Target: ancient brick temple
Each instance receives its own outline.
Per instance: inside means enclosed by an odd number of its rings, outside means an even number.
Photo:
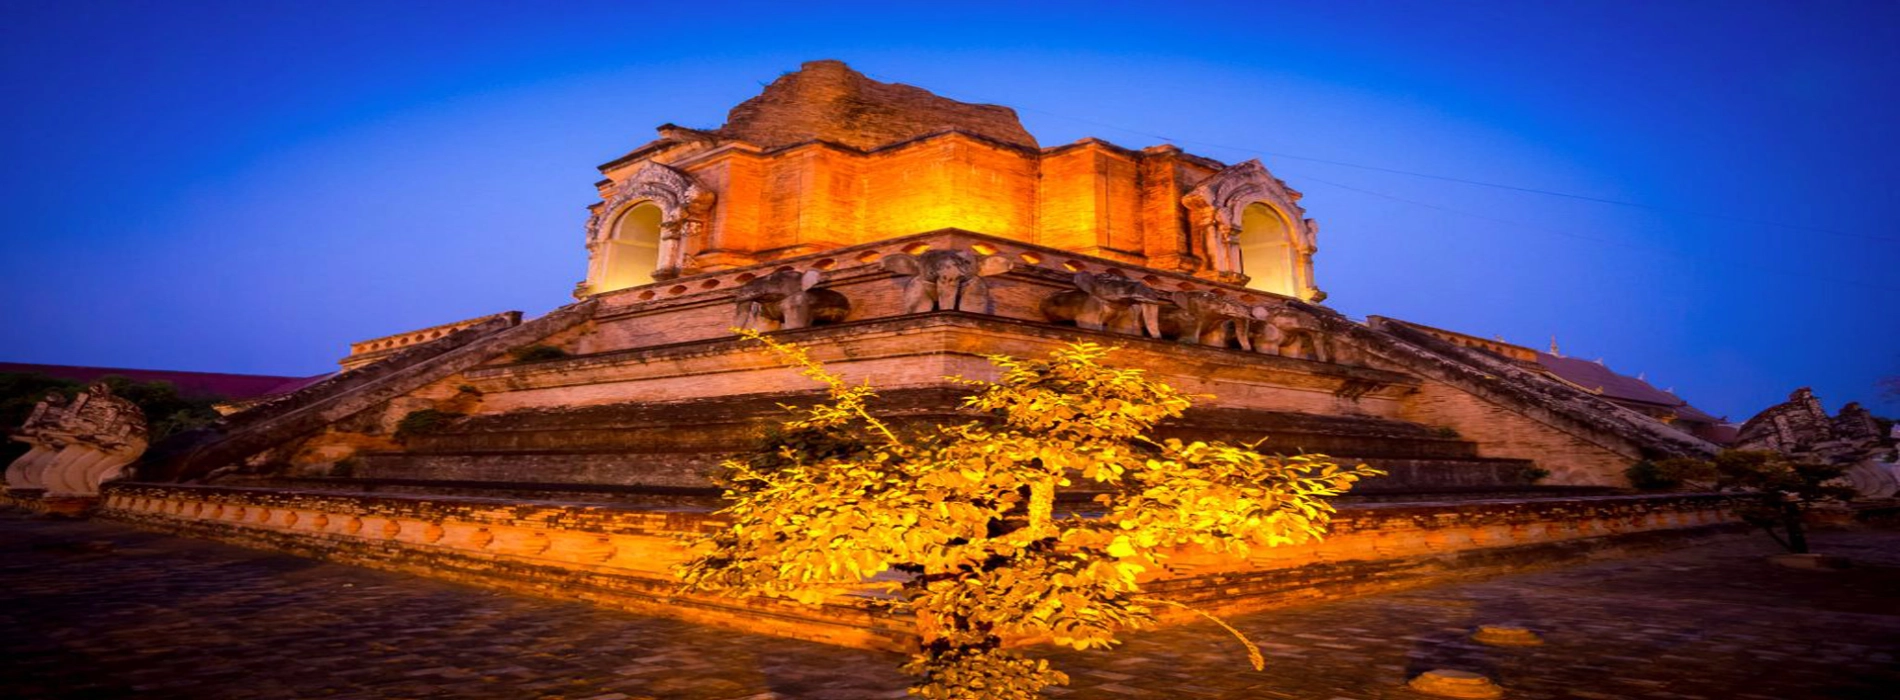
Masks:
[[[1136,150],[1094,139],[1042,147],[1005,107],[959,103],[914,87],[876,82],[835,61],[816,61],[780,78],[713,129],[660,126],[657,138],[605,164],[585,228],[586,274],[571,304],[532,319],[512,311],[356,342],[336,376],[238,409],[214,429],[162,441],[101,495],[100,514],[149,527],[815,639],[880,647],[904,646],[904,625],[844,599],[819,610],[678,595],[668,567],[683,556],[674,535],[711,527],[709,471],[818,387],[733,331],[735,326],[776,332],[850,378],[877,384],[884,409],[909,421],[957,420],[958,376],[987,376],[989,354],[1032,356],[1080,339],[1123,347],[1116,359],[1207,398],[1165,429],[1178,436],[1231,439],[1373,463],[1391,473],[1354,489],[1360,496],[1421,502],[1344,512],[1325,545],[1277,548],[1240,563],[1177,559],[1155,589],[1213,611],[1390,587],[1426,572],[1503,570],[1538,557],[1573,556],[1662,532],[1717,528],[1734,521],[1720,495],[1600,496],[1623,484],[1622,469],[1641,459],[1713,452],[1712,444],[1563,376],[1529,349],[1380,317],[1356,322],[1324,306],[1315,268],[1319,229],[1294,190],[1256,161],[1227,165],[1165,144]]]
[[[1382,318],[1357,323],[1325,307],[1314,267],[1319,226],[1300,205],[1301,195],[1256,161],[1227,165],[1165,144],[1136,150],[1094,139],[1044,148],[1005,107],[959,103],[914,87],[876,82],[835,61],[816,61],[778,79],[713,130],[661,125],[657,138],[606,164],[586,226],[587,276],[574,292],[579,302],[532,320],[503,313],[356,343],[337,377],[233,416],[222,433],[154,454],[141,475],[217,483],[375,485],[381,488],[615,493],[704,488],[708,469],[781,413],[778,403],[816,387],[756,348],[734,341],[733,325],[779,331],[851,377],[883,388],[891,407],[921,420],[952,415],[957,389],[946,377],[986,373],[986,354],[1032,355],[1077,339],[1124,345],[1120,358],[1209,399],[1172,431],[1366,460],[1393,472],[1366,492],[1524,489],[1541,486],[1616,486],[1623,468],[1644,457],[1709,452],[1708,443],[1518,362],[1510,346]]]

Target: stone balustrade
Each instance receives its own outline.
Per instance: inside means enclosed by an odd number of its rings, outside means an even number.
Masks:
[[[1731,508],[1737,496],[1718,494],[1676,494],[1428,503],[1372,504],[1342,506],[1324,540],[1298,545],[1254,550],[1244,562],[1184,554],[1171,562],[1169,576],[1153,585],[1155,591],[1203,610],[1229,614],[1304,601],[1341,598],[1444,581],[1482,577],[1681,542],[1685,537],[1735,531],[1746,527]]]
[[[518,502],[490,499],[381,496],[301,491],[119,483],[106,496],[100,516],[155,529],[308,556],[546,596],[578,599],[620,608],[752,631],[857,647],[902,649],[910,638],[904,622],[845,602],[820,607],[678,594],[672,568],[688,556],[678,537],[715,526],[717,521],[704,513],[644,511],[605,506]]]
[[[508,311],[429,327],[351,343],[350,354],[338,362],[347,371],[391,355],[405,348],[440,339],[460,330],[496,320],[504,321],[508,325],[519,324],[522,314],[518,311]]]
[[[573,598],[646,613],[757,632],[860,647],[902,650],[911,642],[906,622],[844,598],[815,608],[762,599],[743,601],[679,593],[671,569],[688,555],[681,537],[721,526],[717,516],[701,512],[643,510],[621,506],[127,483],[109,487],[101,515],[140,526],[275,550],[552,597]],[[1183,552],[1150,578],[1153,591],[1212,612],[1236,613],[1306,600],[1343,597],[1446,580],[1484,576],[1736,528],[1728,496],[1704,494],[1359,506],[1344,507],[1324,541],[1259,550],[1243,561]]]

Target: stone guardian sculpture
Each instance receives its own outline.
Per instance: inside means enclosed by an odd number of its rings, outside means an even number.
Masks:
[[[121,476],[125,467],[142,455],[148,444],[148,427],[141,409],[130,401],[114,395],[108,385],[98,381],[70,399],[55,393],[38,403],[23,425],[11,437],[30,446],[30,451],[10,464],[5,473],[7,492],[15,497],[84,498],[96,497],[102,484]]]
[[[1333,361],[1324,330],[1317,319],[1287,306],[1262,306],[1253,307],[1254,327],[1253,349],[1264,354],[1297,357],[1325,362]]]
[[[849,301],[837,291],[815,288],[823,281],[824,273],[818,270],[798,271],[786,269],[746,282],[735,294],[735,314],[733,324],[738,327],[753,330],[795,329],[808,327],[817,323],[834,323],[843,320],[849,311]]]
[[[1010,270],[1012,265],[1008,259],[997,256],[984,256],[979,260],[969,252],[953,250],[933,250],[917,255],[901,253],[883,258],[882,267],[902,277],[903,293],[902,301],[905,313],[923,313],[938,310],[953,310],[987,314],[994,314],[994,304],[985,277],[1000,275]]]
[[[1255,320],[1252,309],[1241,303],[1207,291],[1178,291],[1169,296],[1175,307],[1165,312],[1163,327],[1174,335],[1182,343],[1226,348],[1232,338],[1243,350],[1252,351]]]
[[[1079,328],[1101,331],[1122,332],[1156,338],[1163,337],[1159,323],[1160,306],[1166,299],[1160,292],[1141,282],[1110,274],[1081,271],[1075,274],[1073,281],[1078,290],[1058,293],[1044,300],[1040,309],[1051,321],[1073,321]],[[1132,330],[1122,330],[1132,323]]]

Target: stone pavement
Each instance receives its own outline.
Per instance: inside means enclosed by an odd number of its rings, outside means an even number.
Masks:
[[[905,698],[897,656],[738,633],[564,602],[493,593],[477,588],[136,531],[113,523],[53,521],[0,510],[0,698],[593,698]],[[1678,551],[1239,616],[1231,621],[1261,644],[1270,661],[1266,672],[1250,671],[1238,646],[1217,627],[1198,625],[1137,634],[1117,653],[1051,652],[1075,683],[1050,695],[1071,698],[1426,698],[1402,687],[1409,676],[1434,667],[1486,672],[1516,698],[1778,699],[1900,697],[1900,531],[1822,533],[1818,548],[1855,559],[1859,568],[1836,572],[1785,569],[1764,563],[1774,545],[1762,536],[1732,536]],[[1468,641],[1477,624],[1520,623],[1543,634],[1545,646],[1498,649]]]

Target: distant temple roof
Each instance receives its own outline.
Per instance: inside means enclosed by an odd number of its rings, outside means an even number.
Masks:
[[[137,382],[165,381],[174,385],[182,396],[201,398],[220,397],[231,399],[244,399],[286,393],[315,382],[329,375],[298,377],[162,370],[155,370],[0,362],[0,373],[38,374],[87,384],[106,376],[122,376]]]
[[[1642,379],[1617,373],[1602,363],[1537,352],[1536,359],[1539,365],[1561,379],[1610,398],[1639,402],[1672,408],[1680,418],[1702,422],[1721,422],[1718,418],[1709,415],[1691,406],[1683,399],[1669,392],[1657,388]]]
[[[1642,404],[1674,414],[1675,420],[1704,424],[1720,424],[1725,420],[1701,411],[1673,393],[1656,388],[1643,379],[1618,373],[1599,361],[1584,360],[1536,350],[1497,339],[1489,339],[1402,320],[1406,325],[1461,346],[1486,352],[1523,364],[1532,365],[1561,380],[1608,399],[1625,404]]]

